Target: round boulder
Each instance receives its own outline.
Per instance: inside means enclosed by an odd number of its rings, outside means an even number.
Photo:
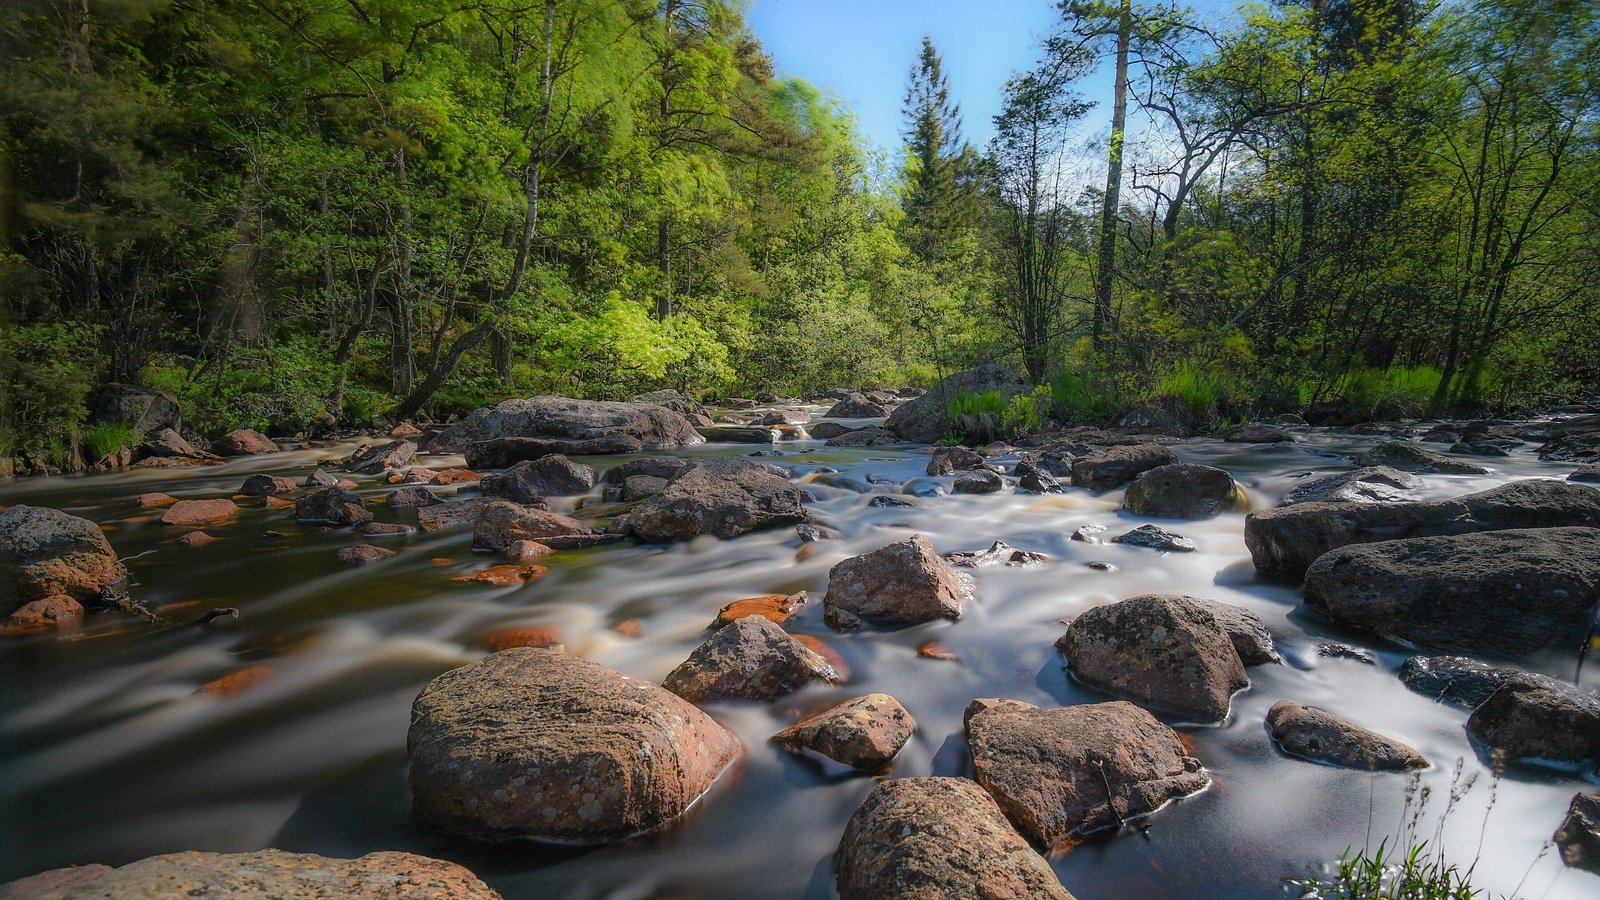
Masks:
[[[56,595],[64,595],[83,603],[97,601],[104,591],[120,589],[128,573],[95,522],[47,507],[33,507],[19,504],[0,512],[0,585],[4,591],[0,606],[10,608]]]
[[[1535,674],[1518,674],[1509,678],[1487,699],[1474,710],[1467,722],[1468,733],[1493,751],[1513,761],[1546,761],[1590,765],[1600,763],[1600,698],[1564,682]]]
[[[480,480],[480,488],[484,496],[499,497],[521,503],[529,503],[547,496],[568,496],[585,494],[595,485],[596,473],[592,466],[575,462],[562,454],[551,454],[538,459],[518,462],[504,472],[487,476]]]
[[[746,460],[715,460],[701,463],[672,480],[664,489],[642,501],[618,522],[626,530],[644,541],[662,543],[685,541],[704,534],[727,538],[758,530],[799,524],[807,519],[800,490],[766,466]]]
[[[765,701],[778,699],[812,683],[838,684],[843,680],[829,663],[791,636],[780,626],[760,615],[748,615],[722,628],[698,647],[663,680],[663,688],[696,704],[734,699]]]
[[[426,826],[472,840],[527,838],[566,842],[616,841],[659,828],[681,815],[740,754],[738,739],[696,707],[658,686],[622,674],[583,658],[546,650],[509,649],[436,677],[415,699],[408,739],[414,815]]]
[[[502,500],[483,502],[474,522],[472,547],[476,550],[505,552],[515,542],[529,540],[543,542],[555,537],[591,535],[593,530],[574,519],[531,506],[518,504]]]
[[[295,506],[297,522],[301,524],[321,524],[339,526],[351,526],[363,524],[373,519],[375,515],[366,508],[365,502],[358,494],[336,487],[330,487],[315,492],[299,499]]]
[[[1138,515],[1162,518],[1194,520],[1211,518],[1225,511],[1243,508],[1247,503],[1245,492],[1226,470],[1210,466],[1189,464],[1174,464],[1155,467],[1143,472],[1128,486],[1122,507]]]
[[[1071,464],[1072,485],[1092,490],[1108,490],[1128,483],[1141,473],[1158,467],[1177,464],[1179,460],[1171,450],[1158,444],[1144,443],[1106,447],[1074,458]]]
[[[252,429],[245,428],[232,431],[215,440],[211,449],[214,454],[225,457],[232,457],[269,454],[279,452],[278,446],[268,437]]]
[[[971,578],[951,566],[937,554],[929,541],[920,534],[909,539],[840,562],[830,569],[828,589],[824,599],[825,620],[835,628],[857,627],[862,620],[901,624],[915,624],[940,619],[959,619],[965,601],[971,599],[973,590]]]
[[[847,701],[806,719],[774,735],[770,741],[791,750],[811,750],[837,762],[865,771],[876,771],[889,763],[915,732],[915,722],[900,702],[888,694],[874,693]]]

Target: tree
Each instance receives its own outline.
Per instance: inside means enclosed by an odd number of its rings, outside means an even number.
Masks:
[[[972,207],[963,201],[968,188],[964,182],[971,173],[973,159],[961,135],[962,122],[959,105],[952,102],[942,59],[931,37],[925,34],[917,61],[911,67],[902,107],[906,128],[904,218],[901,231],[912,252],[925,262],[935,262],[944,252],[942,245]]]

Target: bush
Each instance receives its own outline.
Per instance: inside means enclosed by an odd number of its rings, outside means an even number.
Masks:
[[[81,438],[83,448],[86,452],[86,462],[93,463],[134,443],[139,437],[132,429],[120,423],[109,423],[94,426],[84,431]]]
[[[93,327],[69,322],[0,329],[0,430],[6,433],[4,442],[11,453],[43,454],[52,465],[65,466],[70,463],[79,428],[87,417],[87,398],[95,380],[95,369],[83,361],[95,359]]]
[[[1222,417],[1226,409],[1237,401],[1240,392],[1237,378],[1227,371],[1190,362],[1181,362],[1159,380],[1150,399],[1172,398],[1183,404],[1198,421],[1215,421]]]
[[[1382,369],[1369,368],[1353,371],[1345,377],[1339,393],[1351,407],[1369,415],[1393,415],[1418,416],[1427,408],[1442,378],[1442,373],[1431,365]]]
[[[1123,411],[1124,404],[1118,399],[1119,392],[1095,377],[1063,370],[1051,381],[1050,390],[1057,414],[1068,421],[1099,424],[1108,423],[1117,418]]]

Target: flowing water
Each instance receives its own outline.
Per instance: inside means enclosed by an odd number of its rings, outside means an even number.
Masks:
[[[134,593],[167,623],[156,627],[102,612],[77,634],[5,639],[0,653],[0,881],[65,864],[125,861],[174,850],[246,851],[269,846],[343,857],[394,848],[460,861],[508,897],[830,897],[832,855],[847,818],[876,782],[773,749],[766,738],[804,714],[871,690],[893,693],[917,719],[917,734],[893,763],[894,776],[969,773],[960,714],[973,697],[1011,697],[1049,706],[1108,699],[1071,681],[1053,644],[1067,619],[1090,607],[1146,592],[1179,592],[1245,605],[1271,626],[1287,664],[1254,668],[1225,725],[1179,727],[1213,776],[1213,786],[1146,819],[1148,830],[1092,840],[1051,857],[1064,884],[1081,898],[1283,898],[1284,881],[1395,832],[1418,804],[1406,805],[1407,776],[1346,771],[1284,757],[1270,741],[1262,719],[1278,698],[1311,703],[1412,744],[1430,759],[1420,831],[1431,837],[1455,783],[1477,780],[1440,826],[1439,840],[1485,889],[1534,898],[1600,897],[1600,877],[1564,868],[1547,843],[1574,792],[1596,788],[1568,773],[1516,770],[1496,779],[1463,730],[1466,713],[1409,692],[1396,677],[1405,649],[1334,628],[1299,608],[1296,589],[1257,582],[1242,539],[1243,513],[1166,525],[1199,543],[1189,555],[1067,539],[1079,525],[1103,523],[1111,536],[1142,522],[1117,510],[1122,493],[919,497],[915,508],[869,508],[869,495],[813,483],[812,517],[844,534],[803,551],[793,528],[671,546],[615,545],[548,557],[549,575],[515,588],[452,581],[495,561],[470,551],[468,529],[375,540],[400,555],[354,570],[334,562],[336,548],[368,540],[347,531],[300,529],[287,512],[247,499],[234,523],[208,529],[219,541],[187,549],[134,498],[149,490],[196,498],[231,495],[250,472],[295,476],[348,453],[355,442],[199,468],[15,481],[0,487],[0,504],[51,505],[100,522],[135,577]],[[572,651],[630,674],[658,681],[704,639],[716,610],[734,598],[807,589],[813,601],[785,627],[821,638],[847,663],[849,682],[766,705],[721,703],[709,709],[744,740],[745,758],[684,818],[666,831],[612,846],[472,845],[420,831],[410,821],[404,745],[411,699],[434,675],[482,656],[476,641],[502,626],[551,626]],[[978,599],[959,622],[835,634],[821,623],[821,599],[832,564],[920,531],[942,552],[986,547],[995,539],[1050,555],[1043,567],[977,569]],[[1197,439],[1174,447],[1181,459],[1228,468],[1260,507],[1271,505],[1306,473],[1338,470],[1375,439],[1316,432],[1290,453]],[[771,460],[807,477],[827,465],[861,482],[922,477],[927,448],[843,450],[799,440]],[[1427,476],[1427,496],[1447,497],[1523,477],[1562,477],[1572,467],[1543,463],[1524,447],[1484,477]],[[197,685],[257,664],[270,674],[233,697],[195,696]],[[1330,639],[1373,650],[1377,666],[1316,653]],[[369,481],[361,489],[382,521],[411,521],[380,503],[390,487]],[[954,648],[961,662],[918,658],[917,647],[933,639]],[[241,615],[209,626],[184,624],[225,605]],[[695,447],[692,455],[747,454],[752,446]],[[422,457],[433,468],[461,464],[458,457]],[[602,513],[596,492],[579,517]],[[1571,678],[1570,660],[1546,663]],[[586,459],[604,469],[625,457]]]

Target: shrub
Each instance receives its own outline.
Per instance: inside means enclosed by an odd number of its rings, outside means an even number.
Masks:
[[[121,423],[108,423],[94,426],[83,431],[81,438],[82,445],[86,453],[86,460],[91,463],[97,462],[107,456],[135,442],[139,437],[132,429]]]
[[[1211,421],[1220,417],[1225,407],[1235,401],[1238,391],[1237,379],[1227,371],[1190,362],[1181,362],[1158,381],[1151,399],[1171,398],[1180,401],[1198,421]]]
[[[94,359],[94,329],[78,323],[57,323],[0,329],[0,430],[7,432],[6,443],[13,452],[42,453],[52,465],[64,466],[70,463],[78,429],[87,417],[86,401],[95,379],[95,370],[83,361]]]
[[[1351,407],[1371,415],[1385,414],[1420,415],[1426,408],[1442,380],[1442,372],[1431,366],[1401,367],[1384,369],[1369,368],[1357,370],[1347,375],[1339,392]]]
[[[1085,374],[1063,371],[1052,380],[1050,391],[1057,413],[1063,418],[1070,421],[1093,423],[1106,423],[1116,418],[1123,410],[1118,391],[1100,379]]]

